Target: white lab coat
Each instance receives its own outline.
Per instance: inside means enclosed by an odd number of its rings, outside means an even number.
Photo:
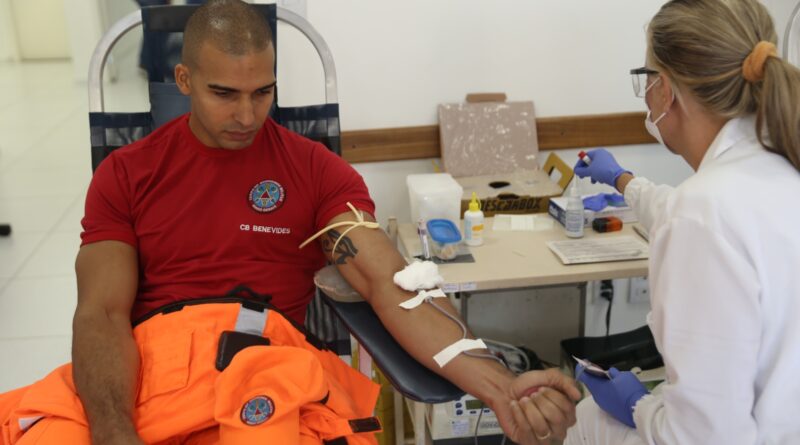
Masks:
[[[652,310],[647,320],[665,362],[667,379],[658,393],[641,399],[634,410],[637,435],[608,416],[595,414],[580,420],[581,411],[598,413],[592,406],[579,409],[579,420],[566,443],[727,444],[800,444],[800,283],[800,173],[784,158],[763,149],[756,137],[754,116],[729,120],[711,144],[696,173],[676,188],[655,185],[640,177],[627,185],[624,197],[650,232],[650,259],[649,264]],[[597,423],[616,422],[598,429]],[[590,437],[593,431],[606,437]]]

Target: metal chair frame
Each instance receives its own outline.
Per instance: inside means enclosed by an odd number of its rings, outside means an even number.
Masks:
[[[795,64],[796,66],[800,66],[800,2],[797,3],[789,19],[784,35],[783,58],[788,61]],[[793,60],[796,56],[799,60]]]
[[[115,44],[129,31],[142,24],[142,18],[141,11],[137,10],[124,17],[117,22],[104,34],[94,50],[90,63],[88,80],[89,100],[89,112],[104,112],[103,74],[107,59]],[[325,80],[325,104],[338,104],[336,70],[331,51],[322,37],[312,26],[308,21],[301,16],[287,9],[276,7],[277,19],[292,26],[303,34],[312,43],[322,62]]]

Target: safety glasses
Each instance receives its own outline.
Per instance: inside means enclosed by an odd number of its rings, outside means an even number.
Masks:
[[[635,96],[641,98],[645,97],[646,92],[661,79],[659,78],[648,84],[648,77],[661,74],[657,71],[644,67],[639,68],[631,69],[630,72],[632,76],[632,82]]]

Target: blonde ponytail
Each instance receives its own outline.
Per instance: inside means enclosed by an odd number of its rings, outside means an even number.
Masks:
[[[759,130],[759,140],[768,150],[786,157],[800,172],[800,70],[782,59],[771,58],[765,62],[764,79],[760,87],[761,93],[757,110],[757,126]],[[765,140],[763,129],[767,128],[768,140]]]

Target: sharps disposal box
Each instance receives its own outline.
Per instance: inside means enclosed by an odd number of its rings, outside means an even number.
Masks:
[[[463,192],[462,186],[448,173],[435,173],[433,174],[413,174],[407,176],[407,184],[409,192],[411,221],[416,222],[421,219],[427,221],[433,219],[447,219],[451,221],[458,227],[460,222],[461,212],[461,200]]]

